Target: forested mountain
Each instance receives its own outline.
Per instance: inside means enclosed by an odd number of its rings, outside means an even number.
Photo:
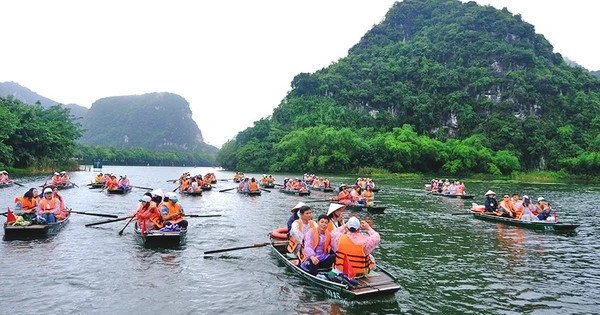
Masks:
[[[148,93],[150,94],[108,97],[95,101],[82,122],[85,132],[81,139],[82,143],[98,145],[105,145],[126,148],[138,147],[154,150],[181,149],[188,149],[192,150],[199,149],[211,151],[216,153],[217,149],[204,143],[200,129],[192,118],[192,113],[189,107],[189,103],[181,96],[170,93]]]
[[[598,71],[592,71],[591,74],[599,78],[600,78],[600,70],[596,70]]]
[[[600,81],[584,69],[570,67],[543,36],[535,33],[534,27],[508,11],[455,0],[405,0],[394,5],[381,23],[374,26],[349,52],[348,56],[314,73],[299,73],[291,83],[292,89],[269,118],[257,122],[223,147],[217,159],[223,167],[240,170],[301,171],[344,171],[366,166],[398,171],[444,172],[451,173],[477,172],[503,174],[517,170],[564,169],[574,172],[598,172],[600,165]]]
[[[59,105],[70,110],[70,115],[76,118],[80,118],[84,117],[87,111],[87,108],[76,104],[67,104],[65,105],[40,95],[21,85],[15,82],[0,82],[0,97],[5,97],[9,96],[26,104],[38,104],[42,106],[42,108],[48,108],[55,105]]]

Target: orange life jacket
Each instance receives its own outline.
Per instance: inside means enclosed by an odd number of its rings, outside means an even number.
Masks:
[[[53,210],[55,209],[57,200],[56,198],[53,198],[49,200],[45,198],[43,198],[40,202],[39,204],[40,208],[42,211]]]
[[[147,216],[147,220],[149,220],[158,228],[163,228],[162,217],[157,207],[155,202],[151,201],[148,207],[144,209],[142,204],[140,202],[140,204],[136,212],[136,213],[141,214],[144,216]],[[142,226],[140,225],[141,221],[140,218],[138,218],[138,226]],[[148,213],[149,211],[149,215],[148,217]]]
[[[351,239],[346,235],[344,234],[340,236],[338,247],[336,253],[335,266],[339,271],[343,271],[343,267],[346,255],[347,256],[351,266],[353,269],[356,275],[367,274],[371,270],[372,264],[370,259],[370,255],[366,254],[364,250],[364,246],[353,243]]]
[[[287,249],[289,253],[293,253],[298,245],[299,245],[296,241],[294,237],[290,237],[289,240]],[[301,219],[298,219],[294,222],[298,222],[299,230],[304,236],[303,226],[303,223]],[[309,220],[309,225],[311,229],[317,229],[317,225],[313,220]]]
[[[255,191],[259,190],[259,187],[256,182],[250,182],[249,185],[249,191]]]
[[[373,199],[373,195],[374,195],[372,191],[365,190],[363,194],[364,199],[367,201],[372,201]]]
[[[25,198],[24,196],[20,196],[16,197],[14,202],[16,203],[21,202],[21,208],[25,211],[26,211],[34,209],[37,205],[37,204],[36,200],[32,198],[32,199]]]
[[[178,214],[172,218],[167,221],[169,221],[174,224],[182,221],[183,217],[180,213],[181,209],[181,205],[178,203],[173,204],[171,201],[163,203],[163,206],[167,207],[168,211],[167,216],[170,216],[174,214]]]
[[[320,236],[318,230],[319,229],[312,229],[313,235],[313,243],[311,244],[304,244],[304,246],[302,250],[302,254],[300,257],[301,261],[305,261],[308,258],[305,252],[305,247],[310,246],[313,250],[316,249],[319,243]],[[331,238],[329,230],[325,230],[325,243],[324,252],[327,253],[329,252],[331,248],[330,244],[331,242]]]

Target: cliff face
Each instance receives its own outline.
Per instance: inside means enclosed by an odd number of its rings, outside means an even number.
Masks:
[[[82,127],[86,130],[80,142],[98,145],[107,145],[119,147],[142,147],[154,150],[177,149],[196,149],[205,146],[200,129],[192,118],[192,113],[189,107],[189,103],[181,96],[169,93],[151,93],[141,95],[106,97],[95,102],[82,122]]]

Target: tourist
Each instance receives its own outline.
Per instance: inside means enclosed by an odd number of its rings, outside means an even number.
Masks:
[[[331,268],[335,258],[335,254],[331,249],[331,236],[329,230],[328,232],[329,219],[327,215],[319,215],[317,222],[317,228],[312,228],[305,234],[304,243],[301,260],[302,259],[301,268],[313,275],[317,274],[318,269]]]

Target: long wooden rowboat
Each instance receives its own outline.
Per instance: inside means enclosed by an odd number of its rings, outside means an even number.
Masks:
[[[366,211],[374,213],[383,213],[387,206],[372,206],[354,205],[350,205],[346,206],[346,209],[352,211]]]
[[[261,194],[261,190],[251,191],[242,191],[238,190],[237,192],[241,194],[243,194],[251,196],[260,196]]]
[[[75,184],[70,182],[71,183],[63,184],[49,185],[45,185],[45,187],[55,188],[55,187],[59,190],[70,189],[75,187]]]
[[[431,192],[432,195],[436,196],[440,196],[449,198],[466,199],[473,199],[474,197],[474,195],[464,195],[450,194],[446,194],[434,192]]]
[[[310,195],[310,191],[305,191],[293,190],[283,189],[279,189],[280,192],[288,194],[293,194],[301,196],[305,196]]]
[[[276,244],[272,243],[270,247],[279,260],[283,263],[296,274],[305,280],[313,286],[322,289],[328,296],[338,299],[359,299],[393,295],[396,292],[400,290],[400,286],[396,283],[397,279],[385,270],[383,268],[377,267],[366,276],[355,279],[359,282],[359,285],[352,288],[345,284],[334,282],[314,276],[306,272],[298,266],[293,263],[294,259],[290,259],[285,255],[287,251],[285,242],[278,241]]]
[[[564,223],[560,222],[536,221],[524,221],[505,217],[501,217],[494,215],[486,214],[481,212],[475,211],[471,211],[474,217],[481,220],[493,222],[497,222],[509,225],[521,227],[534,230],[557,232],[564,232],[562,233],[574,232],[576,228],[580,226],[579,224]]]
[[[260,183],[259,186],[263,188],[275,188],[275,184],[273,183],[268,183],[264,184]]]
[[[58,221],[54,223],[42,224],[33,224],[26,226],[18,226],[8,225],[4,222],[4,240],[21,240],[42,239],[46,238],[51,237],[59,233],[65,225],[69,222],[70,213],[65,219]]]
[[[0,188],[4,188],[13,186],[15,184],[12,182],[8,183],[6,183],[0,184]]]
[[[162,232],[158,230],[153,230],[147,231],[142,235],[141,231],[136,222],[134,229],[134,236],[137,243],[145,247],[154,248],[177,248],[184,245],[186,241],[187,229],[181,229],[180,231],[166,232]]]
[[[93,183],[89,184],[89,189],[94,189],[103,188],[104,186],[104,182],[101,182],[97,183]]]
[[[326,192],[333,192],[334,190],[333,188],[329,187],[319,187],[309,186],[309,189],[312,190]]]
[[[193,192],[189,191],[182,191],[180,190],[179,192],[184,195],[191,196],[202,196],[202,191],[197,191]]]
[[[126,194],[130,192],[132,188],[122,189],[124,188],[118,188],[116,189],[106,189],[107,193],[110,194],[122,194],[120,195]]]

